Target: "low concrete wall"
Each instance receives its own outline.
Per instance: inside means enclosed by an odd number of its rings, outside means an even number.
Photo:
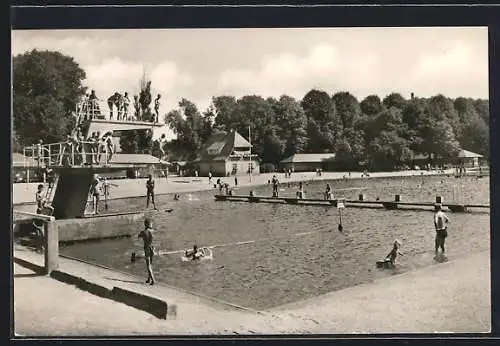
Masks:
[[[114,300],[121,302],[128,305],[147,312],[150,313],[158,318],[167,319],[168,305],[166,301],[138,293],[128,290],[116,287],[113,287],[112,294]]]
[[[167,315],[176,317],[177,313],[177,306],[174,304],[168,304],[165,300],[118,287],[107,286],[89,281],[80,276],[71,274],[67,272],[59,270],[51,270],[50,277],[56,280],[76,287],[77,288],[100,297],[113,300],[130,306],[149,313],[158,318],[163,319],[167,319]],[[33,271],[42,274],[46,274],[46,268],[35,264],[30,261],[15,256],[14,261],[20,265]]]
[[[68,284],[73,285],[82,290],[98,296],[104,298],[112,299],[112,293],[111,289],[101,285],[94,283],[88,281],[78,276],[73,275],[68,273],[56,270],[51,272],[50,275],[52,278],[57,280]]]
[[[143,213],[115,215],[91,218],[56,220],[58,231],[59,242],[65,243],[70,242],[116,238],[130,236],[138,232],[140,227],[137,222],[144,217]],[[13,231],[14,237],[30,236],[35,230],[33,223],[33,219],[24,219],[14,220],[13,225]]]
[[[103,217],[75,219],[57,220],[57,223],[59,231],[59,242],[67,242],[91,240],[115,238],[129,236],[138,232],[139,227],[137,221],[145,216],[141,213],[136,214],[116,215]]]

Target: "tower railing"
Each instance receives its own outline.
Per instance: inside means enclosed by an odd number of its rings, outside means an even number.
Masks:
[[[57,167],[78,166],[90,165],[95,166],[108,165],[110,162],[110,154],[112,154],[107,146],[91,141],[76,141],[72,142],[62,142],[46,144],[41,144],[25,147],[23,150],[23,155],[36,161],[39,167],[53,166]]]
[[[120,103],[117,107],[114,103],[111,111],[107,102],[97,99],[87,100],[79,102],[76,106],[77,124],[80,124],[86,121],[97,119],[101,120],[124,121],[133,121],[150,122],[155,123],[155,119],[142,117],[143,116],[136,117],[135,110],[130,103],[127,107],[125,103]]]

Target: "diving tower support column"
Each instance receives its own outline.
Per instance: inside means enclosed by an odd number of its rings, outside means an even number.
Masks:
[[[52,204],[54,208],[54,215],[56,219],[80,218],[84,216],[85,210],[87,203],[90,188],[95,172],[90,168],[68,168],[70,167],[56,169],[59,176],[57,185]]]

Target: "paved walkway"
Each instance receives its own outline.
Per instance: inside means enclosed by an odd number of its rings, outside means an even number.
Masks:
[[[22,335],[80,336],[195,334],[357,333],[384,333],[405,332],[409,333],[456,332],[490,332],[491,318],[489,252],[481,252],[470,256],[358,286],[336,291],[322,296],[262,312],[241,310],[168,287],[160,284],[152,287],[142,284],[142,279],[71,260],[61,258],[61,270],[81,275],[87,280],[149,293],[177,304],[177,317],[161,320],[146,313],[108,299],[100,298],[45,276],[39,276],[15,263],[14,272],[15,332]],[[42,260],[39,256],[16,248],[14,255],[37,262]]]
[[[214,188],[208,184],[208,177],[169,177],[168,180],[163,178],[156,178],[156,185],[155,190],[156,194],[183,193],[209,190]],[[118,187],[112,187],[110,199],[134,197],[145,195],[145,179],[124,179],[110,181]],[[313,172],[292,173],[291,179],[285,179],[283,173],[278,173],[278,178],[283,182],[292,182],[316,180],[326,180],[341,179],[348,174],[344,172],[323,172],[322,176],[318,176]],[[20,184],[13,184],[13,204],[28,203],[34,203],[34,198],[38,183]],[[250,176],[238,176],[238,186],[253,186],[266,184],[272,177],[274,173],[253,175],[250,182]],[[438,174],[437,171],[400,171],[396,172],[378,172],[370,173],[370,177],[391,177],[408,176]],[[234,177],[229,177],[221,179],[234,187]],[[350,175],[352,179],[361,178],[361,172],[354,172]],[[217,178],[213,178],[211,183],[215,184]],[[450,174],[454,171],[450,170],[446,172]]]

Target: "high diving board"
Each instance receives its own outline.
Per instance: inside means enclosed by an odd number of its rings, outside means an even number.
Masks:
[[[99,132],[103,134],[110,131],[122,131],[139,130],[143,130],[157,128],[164,126],[163,124],[143,121],[135,121],[113,120],[97,119],[93,119],[88,121],[88,129],[87,133]]]

